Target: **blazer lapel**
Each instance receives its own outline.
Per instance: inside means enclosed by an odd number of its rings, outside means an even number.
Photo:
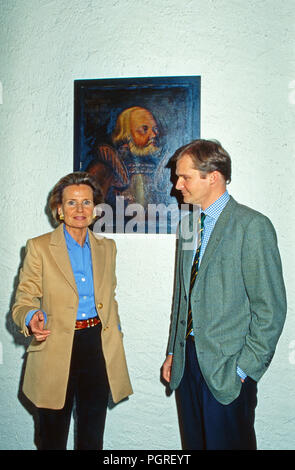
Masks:
[[[97,238],[90,229],[88,231],[91,250],[92,264],[93,278],[95,297],[97,302],[99,302],[99,294],[103,279],[104,275],[106,256],[105,250],[105,246],[102,238]]]
[[[187,296],[189,295],[190,285],[190,280],[193,257],[195,252],[194,248],[196,247],[197,242],[196,238],[198,235],[199,225],[198,227],[198,222],[200,214],[200,210],[192,212],[189,216],[189,222],[188,227],[184,225],[182,228],[182,236],[183,238],[181,248],[183,251],[182,255],[183,259],[182,268],[183,266],[183,276],[184,284]],[[184,236],[188,228],[188,235],[191,234],[191,236]]]
[[[70,260],[68,253],[65,239],[63,229],[63,223],[58,228],[52,232],[49,249],[58,267],[78,297],[78,294],[74,276]]]
[[[236,203],[231,196],[229,201],[224,209],[218,219],[211,235],[203,256],[198,272],[197,281],[202,275],[206,268],[224,235],[227,224],[228,226],[229,219],[232,213],[232,211]]]

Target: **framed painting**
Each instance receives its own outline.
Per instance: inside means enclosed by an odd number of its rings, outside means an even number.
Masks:
[[[74,80],[74,171],[85,171],[93,175],[100,184],[104,197],[104,203],[96,208],[98,218],[94,227],[96,232],[119,233],[175,233],[179,218],[179,204],[173,186],[173,177],[169,163],[177,149],[189,142],[200,137],[200,92],[201,80],[199,76],[133,78]]]

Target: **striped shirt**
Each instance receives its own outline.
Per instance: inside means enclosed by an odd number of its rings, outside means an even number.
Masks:
[[[219,198],[204,211],[206,217],[204,221],[204,225],[202,239],[202,243],[200,252],[199,265],[200,266],[204,253],[211,235],[215,225],[220,215],[228,202],[230,197],[227,190]],[[198,240],[195,241],[198,243]],[[193,257],[194,260],[194,254]]]

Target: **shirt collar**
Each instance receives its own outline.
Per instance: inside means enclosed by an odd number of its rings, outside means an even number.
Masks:
[[[77,247],[84,248],[85,246],[89,247],[89,238],[88,229],[87,231],[86,238],[83,247],[77,243],[74,239],[69,233],[66,228],[65,223],[64,226],[64,233],[68,249],[69,248],[73,247]]]
[[[208,216],[212,218],[216,221],[227,204],[229,200],[230,197],[228,191],[226,190],[221,196],[204,211],[202,211],[206,214],[206,218]]]

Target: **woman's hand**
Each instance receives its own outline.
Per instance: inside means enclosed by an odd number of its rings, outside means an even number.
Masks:
[[[34,336],[37,341],[45,341],[50,334],[50,331],[44,328],[45,319],[44,321],[44,315],[42,311],[37,311],[33,316],[29,324],[29,328],[31,332]]]

